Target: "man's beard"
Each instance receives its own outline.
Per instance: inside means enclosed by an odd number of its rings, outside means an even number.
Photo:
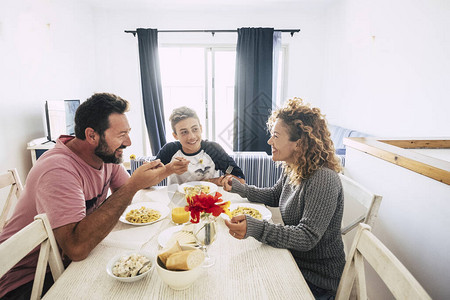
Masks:
[[[99,145],[96,148],[94,153],[100,158],[101,158],[104,163],[110,163],[119,164],[123,162],[123,160],[122,156],[118,157],[115,156],[116,152],[110,153],[108,144],[107,143],[105,139],[101,136],[99,141]],[[124,149],[127,147],[122,145],[117,149]]]

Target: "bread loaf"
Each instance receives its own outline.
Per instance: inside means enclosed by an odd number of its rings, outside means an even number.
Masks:
[[[166,248],[162,249],[161,253],[158,256],[158,257],[162,262],[165,266],[168,258],[168,257],[174,253],[182,251],[180,244],[179,244],[177,240],[176,242],[170,245]]]
[[[198,266],[203,262],[204,258],[204,253],[200,250],[187,250],[171,254],[167,259],[166,264],[166,268],[169,270],[189,270],[194,268]]]

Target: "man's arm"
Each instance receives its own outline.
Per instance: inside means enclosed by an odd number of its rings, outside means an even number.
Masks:
[[[62,226],[53,230],[56,239],[64,254],[68,256],[71,260],[76,261],[85,259],[92,250],[106,237],[116,224],[123,212],[130,203],[133,197],[138,190],[157,184],[164,178],[165,166],[158,160],[144,164],[135,171],[127,182],[109,197],[99,208],[79,222]]]

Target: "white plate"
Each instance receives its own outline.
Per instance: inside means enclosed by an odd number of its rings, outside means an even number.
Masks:
[[[272,214],[271,211],[266,208],[263,204],[243,203],[232,203],[229,208],[230,212],[234,211],[238,206],[252,208],[257,210],[261,213],[262,217],[262,220],[266,220],[268,221],[272,218]],[[221,215],[224,219],[228,220],[230,219],[227,214],[222,213]]]
[[[173,234],[181,230],[184,226],[185,225],[178,225],[180,226],[176,226],[170,227],[164,230],[159,234],[158,238],[158,242],[160,246],[164,248],[167,244],[168,240],[169,241]]]
[[[118,220],[124,223],[138,226],[142,226],[152,224],[163,219],[169,214],[170,210],[168,206],[159,203],[149,202],[138,202],[132,204],[127,207],[122,215]],[[125,219],[127,213],[131,211],[133,209],[138,209],[143,206],[154,210],[160,211],[161,217],[157,220],[152,222],[146,223],[134,223],[130,222]]]
[[[113,278],[120,281],[125,282],[133,282],[139,280],[148,275],[155,265],[155,261],[153,256],[148,252],[144,251],[137,250],[135,251],[128,251],[124,253],[117,255],[110,260],[107,264],[106,269],[107,274]],[[149,270],[142,274],[132,277],[119,277],[115,276],[112,272],[112,269],[116,262],[123,256],[134,254],[134,253],[142,255],[146,257],[150,260],[152,265]]]
[[[166,189],[158,188],[153,188],[150,190],[143,189],[138,191],[133,198],[132,203],[145,202],[150,202],[159,203],[164,205],[168,205],[170,203],[170,199],[168,193]]]
[[[184,188],[187,187],[193,187],[196,185],[200,185],[209,186],[210,188],[210,193],[208,194],[213,194],[213,196],[218,189],[218,186],[215,184],[210,182],[202,181],[193,181],[191,182],[187,182],[180,185],[179,184],[178,190],[180,193],[185,194]]]

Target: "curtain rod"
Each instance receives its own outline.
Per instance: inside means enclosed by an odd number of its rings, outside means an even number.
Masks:
[[[202,32],[211,33],[213,37],[216,33],[231,32],[237,32],[237,30],[159,30],[156,32],[167,33],[177,33],[196,32]],[[274,29],[274,31],[286,32],[290,32],[291,38],[295,33],[300,31],[300,29]],[[134,37],[135,35],[136,37],[136,30],[125,30],[125,33],[132,33]]]

